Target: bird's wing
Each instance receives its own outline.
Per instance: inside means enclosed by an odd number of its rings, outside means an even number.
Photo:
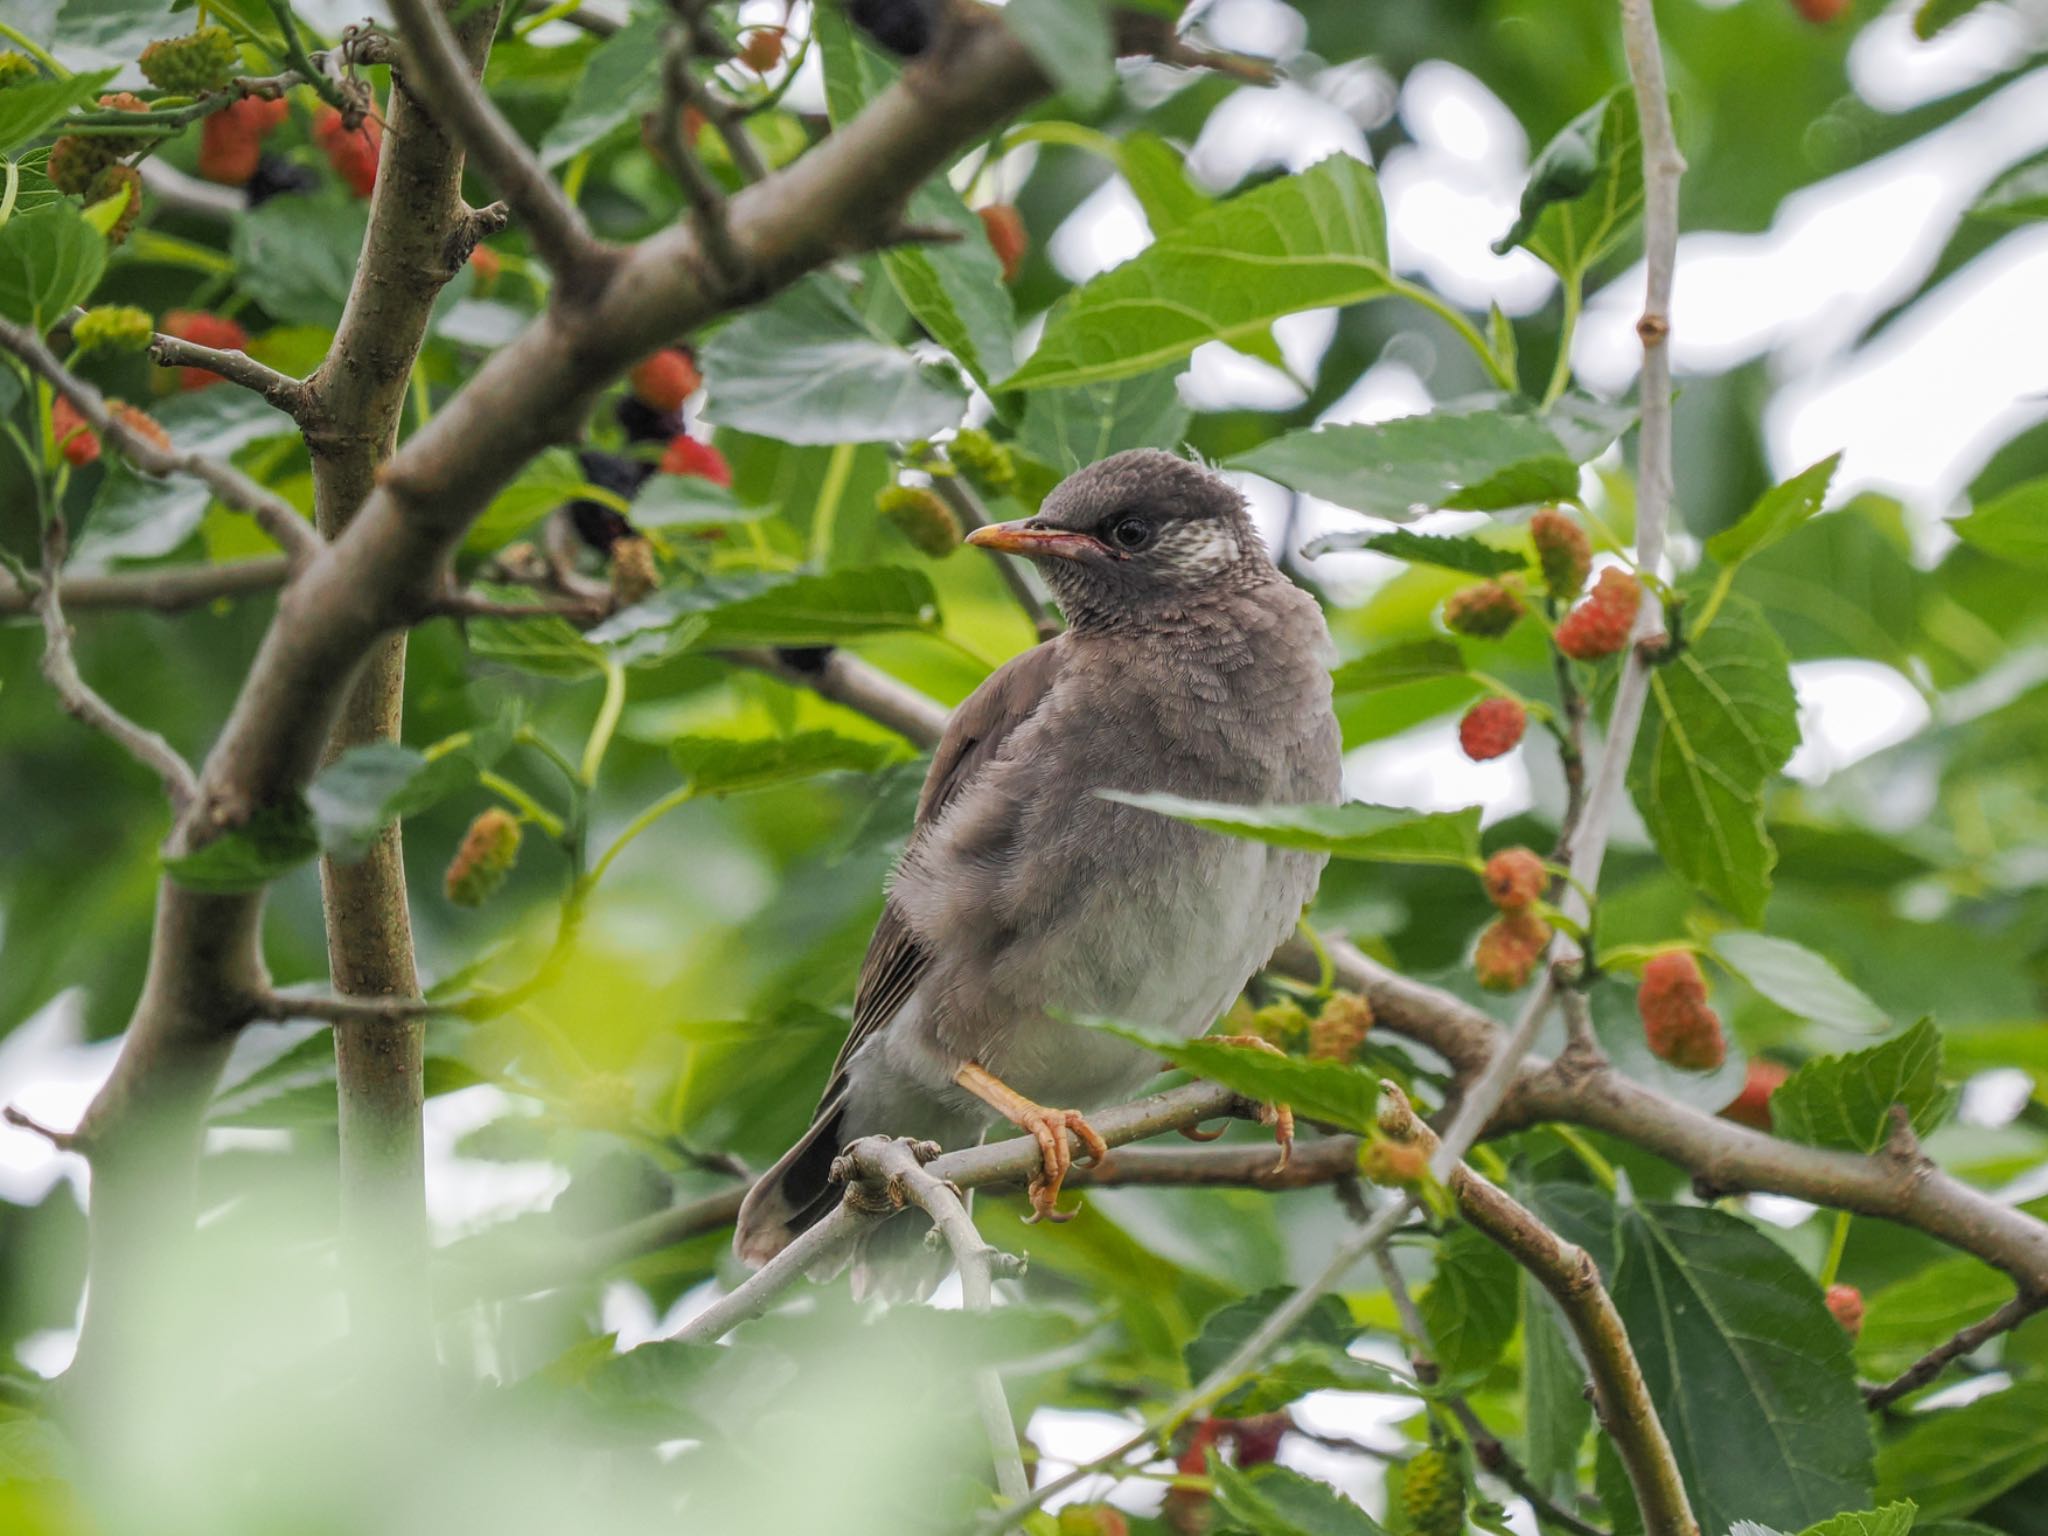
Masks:
[[[983,770],[1010,733],[1032,716],[1050,692],[1059,674],[1066,648],[1058,637],[1018,656],[990,676],[978,690],[955,711],[938,746],[918,803],[913,842]],[[856,991],[853,1025],[833,1070],[834,1084],[858,1048],[901,1009],[928,968],[930,958],[892,898],[887,901],[863,963]]]

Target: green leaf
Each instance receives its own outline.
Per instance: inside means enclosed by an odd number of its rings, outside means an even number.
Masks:
[[[1967,543],[1993,557],[2036,571],[2048,571],[2048,477],[2022,483],[1948,526]]]
[[[1166,794],[1097,790],[1102,798],[1183,820],[1212,831],[1285,847],[1328,853],[1334,857],[1381,862],[1478,867],[1479,806],[1453,812],[1419,813],[1354,801],[1337,806],[1249,806],[1197,800]]]
[[[1942,1084],[1942,1040],[1932,1021],[1923,1019],[1895,1039],[1852,1054],[1814,1058],[1803,1065],[1771,1096],[1772,1125],[1778,1135],[1807,1144],[1871,1152],[1883,1144],[1889,1132],[1888,1111],[1894,1103],[1905,1106],[1916,1134],[1925,1134],[1939,1124],[1953,1106],[1954,1092]]]
[[[596,675],[605,670],[606,653],[561,618],[549,615],[516,619],[488,617],[472,619],[465,627],[470,650],[475,656],[548,678],[570,679]]]
[[[1951,1410],[1916,1416],[1904,1434],[1881,1450],[1876,1462],[1881,1495],[1914,1499],[1923,1515],[1933,1519],[1970,1514],[2048,1466],[2048,1381],[2024,1381]]]
[[[510,745],[510,727],[474,732],[469,743],[431,759],[418,751],[387,741],[350,749],[321,771],[309,785],[306,796],[323,851],[344,863],[360,859],[385,827],[397,820],[419,814],[449,795],[474,784],[480,772],[494,764]]]
[[[7,153],[40,136],[73,108],[92,102],[119,70],[111,68],[76,74],[66,79],[43,79],[0,90],[0,153]]]
[[[1109,21],[1101,0],[1010,0],[1003,10],[1003,20],[1074,106],[1091,113],[1103,105],[1116,87],[1114,48]]]
[[[2038,156],[2012,167],[1998,178],[1978,197],[1969,210],[1971,214],[1997,223],[2016,225],[2048,218],[2048,156]]]
[[[1184,442],[1192,414],[1180,397],[1177,381],[1183,369],[1177,364],[1137,376],[1085,384],[1067,389],[1028,392],[1015,446],[1034,459],[1064,476],[1126,449],[1148,447],[1175,450]]]
[[[1642,211],[1643,183],[1640,132],[1632,90],[1617,90],[1567,124],[1536,157],[1515,226],[1493,248],[1502,255],[1519,243],[1570,282],[1577,280],[1621,241]]]
[[[1941,1260],[1876,1292],[1867,1301],[1863,1325],[1854,1346],[1865,1373],[1881,1379],[1898,1374],[1933,1348],[2011,1300],[2016,1289],[2013,1279],[1978,1259],[1961,1255]]]
[[[1214,1483],[1216,1503],[1232,1523],[1262,1536],[1385,1536],[1381,1527],[1356,1504],[1334,1488],[1285,1467],[1268,1464],[1247,1475],[1210,1452],[1209,1471]]]
[[[1183,1349],[1183,1361],[1190,1384],[1203,1381],[1223,1364],[1294,1291],[1290,1286],[1275,1286],[1247,1295],[1214,1310],[1203,1321],[1199,1332]],[[1342,1351],[1356,1332],[1341,1298],[1323,1295],[1279,1342],[1283,1345],[1312,1345]]]
[[[1376,1124],[1379,1078],[1370,1070],[1338,1062],[1286,1056],[1250,1046],[1203,1038],[1188,1040],[1104,1020],[1086,1020],[1085,1024],[1152,1050],[1176,1066],[1206,1080],[1220,1083],[1259,1103],[1288,1103],[1299,1115],[1364,1133]]]
[[[1371,515],[1402,520],[1432,509],[1495,510],[1578,495],[1580,462],[1606,447],[1585,437],[1567,447],[1554,422],[1531,411],[1497,407],[1453,408],[1366,425],[1337,425],[1284,434],[1227,461],[1229,468],[1261,474],[1294,489]],[[1318,539],[1307,552],[1345,546]]]
[[[1882,1032],[1890,1028],[1891,1019],[1880,1007],[1846,979],[1827,959],[1789,940],[1751,932],[1729,931],[1716,934],[1709,945],[1713,953],[1760,994],[1793,1014],[1815,1022],[1861,1033]]]
[[[708,388],[704,419],[797,445],[881,442],[928,437],[956,424],[964,413],[968,394],[950,365],[921,361],[908,351],[873,332],[833,280],[815,275],[787,291],[766,306],[746,313],[718,330],[698,353]]]
[[[1215,207],[1215,200],[1190,180],[1181,151],[1156,134],[1141,130],[1114,141],[1116,162],[1140,204],[1155,240]]]
[[[55,18],[51,42],[104,53],[132,56],[147,42],[166,33],[165,7],[161,0],[65,0]]]
[[[106,239],[67,201],[13,216],[0,229],[0,314],[41,332],[91,295],[106,264]]]
[[[1168,231],[1138,256],[1087,283],[1056,306],[1039,347],[1005,387],[1031,389],[1062,387],[1144,373],[1184,357],[1209,339],[1236,342],[1255,336],[1277,318],[1300,310],[1358,302],[1391,292],[1384,214],[1374,173],[1363,162],[1335,154],[1305,172],[1268,183]]]
[[[1413,1395],[1416,1389],[1384,1367],[1354,1357],[1328,1344],[1300,1342],[1276,1350],[1267,1363],[1229,1397],[1229,1411],[1240,1416],[1252,1416],[1284,1408],[1311,1392],[1334,1391]]]
[[[1742,1517],[1792,1531],[1871,1501],[1871,1433],[1851,1364],[1849,1340],[1828,1312],[1816,1283],[1782,1247],[1733,1215],[1711,1208],[1647,1205],[1617,1210],[1616,1259],[1610,1286],[1703,1530],[1720,1532]]]
[[[695,529],[736,525],[759,521],[771,515],[774,509],[742,505],[730,490],[700,476],[659,473],[645,483],[632,502],[632,522],[640,529]]]
[[[883,267],[904,305],[983,387],[1015,367],[1015,313],[1000,266],[979,220],[942,175],[928,181],[912,196],[904,217],[909,224],[956,229],[962,238],[952,243],[893,246],[881,254]],[[862,39],[838,11],[821,8],[812,24],[823,59],[829,120],[836,129],[844,126],[880,91],[899,77],[897,66]]]
[[[1753,924],[1761,920],[1776,854],[1763,826],[1763,785],[1788,759],[1801,738],[1786,652],[1752,603],[1731,596],[1713,625],[1694,639],[1674,660],[1651,670],[1649,699],[1628,774],[1629,789],[1660,852],[1676,873]]]
[[[938,343],[948,349],[984,388],[1016,367],[1015,313],[999,260],[990,244],[980,219],[941,176],[927,182],[911,199],[905,217],[916,226],[957,230],[960,239],[948,243],[893,246],[882,253],[882,264],[903,303]]]
[[[1555,1303],[1526,1272],[1521,1278],[1524,1339],[1523,1396],[1527,1471],[1539,1486],[1554,1497],[1576,1489],[1581,1448],[1592,1423],[1592,1408],[1584,1393],[1585,1371],[1566,1335]]]
[[[543,166],[551,170],[622,129],[622,124],[655,106],[659,99],[659,67],[665,16],[656,10],[638,12],[591,54],[576,81],[567,105],[542,138],[538,149]]]
[[[1470,574],[1489,577],[1526,568],[1528,558],[1518,550],[1501,548],[1470,536],[1424,535],[1405,529],[1374,533],[1369,530],[1346,531],[1319,537],[1302,551],[1310,559],[1335,550],[1366,550],[1414,563],[1429,564]]]
[[[209,893],[231,893],[255,890],[317,855],[321,844],[307,803],[296,797],[284,803],[259,808],[246,821],[227,830],[190,853],[164,858],[164,869],[183,887]]]
[[[1798,1536],[1906,1536],[1914,1527],[1917,1506],[1910,1500],[1891,1503],[1873,1510],[1843,1513],[1810,1526]]]
[[[1707,540],[1706,553],[1722,566],[1733,566],[1774,543],[1815,515],[1820,509],[1841,456],[1838,452],[1765,492],[1740,520]]]
[[[1332,674],[1333,691],[1338,694],[1369,692],[1463,674],[1466,668],[1458,645],[1447,639],[1433,637],[1384,647],[1340,665]]]
[[[742,738],[710,736],[683,736],[670,743],[671,759],[697,795],[719,795],[770,787],[833,771],[871,772],[904,755],[902,750],[886,742],[858,739],[819,729],[785,737]]]
[[[1437,1245],[1435,1277],[1417,1300],[1437,1363],[1452,1378],[1485,1371],[1499,1360],[1517,1326],[1516,1263],[1506,1252],[1470,1226],[1454,1226]]]
[[[262,306],[275,319],[288,324],[333,327],[339,323],[348,298],[367,223],[366,209],[359,200],[332,195],[273,199],[239,216],[233,223],[230,241],[239,291]]]
[[[900,567],[846,568],[821,575],[761,573],[715,579],[693,587],[668,588],[589,631],[589,641],[627,663],[639,664],[694,647],[829,645],[883,633],[936,628],[939,620],[935,591],[923,571]]]
[[[495,551],[515,539],[552,510],[578,497],[586,481],[576,455],[567,448],[556,446],[546,448],[523,466],[517,475],[492,500],[464,539],[464,549],[474,554]],[[635,520],[640,516],[636,501]]]
[[[1987,0],[1923,0],[1914,14],[1913,30],[1916,37],[1923,41],[1930,40],[1948,27],[1985,4]]]

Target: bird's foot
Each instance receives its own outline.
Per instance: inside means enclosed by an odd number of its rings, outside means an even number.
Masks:
[[[1032,1211],[1026,1222],[1070,1220],[1076,1211],[1059,1211],[1056,1203],[1075,1159],[1068,1133],[1081,1143],[1084,1161],[1097,1166],[1108,1156],[1109,1147],[1078,1110],[1049,1109],[1023,1096],[974,1063],[967,1063],[956,1073],[955,1082],[999,1112],[1003,1117],[1034,1138],[1040,1149],[1041,1169],[1027,1185]]]
[[[1283,1171],[1291,1160],[1295,1129],[1294,1116],[1291,1106],[1279,1102],[1258,1105],[1258,1122],[1273,1129],[1281,1153],[1273,1172]],[[1220,1043],[1245,1046],[1284,1056],[1285,1052],[1268,1040],[1253,1034],[1211,1037]]]
[[[1178,1134],[1189,1140],[1199,1142],[1212,1142],[1226,1133],[1227,1125],[1210,1130],[1204,1130],[1198,1125],[1187,1125],[1176,1128]]]

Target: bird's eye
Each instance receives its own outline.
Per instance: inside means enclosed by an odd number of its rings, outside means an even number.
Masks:
[[[1110,540],[1121,550],[1134,551],[1143,548],[1153,538],[1153,526],[1149,519],[1131,514],[1118,519],[1110,529]]]

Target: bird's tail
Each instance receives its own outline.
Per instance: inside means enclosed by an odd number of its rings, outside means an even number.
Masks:
[[[831,1165],[846,1145],[881,1128],[850,1108],[851,1089],[844,1087],[826,1097],[803,1136],[748,1192],[737,1218],[733,1250],[742,1261],[757,1268],[772,1259],[805,1230],[827,1215],[842,1196],[842,1187],[831,1179]],[[915,1211],[888,1216],[871,1223],[855,1242],[851,1257],[855,1297],[874,1295],[893,1301],[922,1298],[935,1288],[950,1266],[949,1255],[924,1243],[930,1225]],[[956,1146],[972,1143],[972,1124],[946,1122],[947,1145]],[[812,1279],[826,1280],[842,1266],[834,1263],[827,1270],[812,1270]]]
[[[756,1182],[745,1198],[737,1219],[733,1250],[742,1261],[756,1268],[768,1262],[797,1236],[828,1213],[839,1198],[839,1187],[832,1182],[829,1170],[845,1144],[842,1129],[846,1116],[847,1089],[843,1087],[821,1104],[808,1130],[786,1154]]]

